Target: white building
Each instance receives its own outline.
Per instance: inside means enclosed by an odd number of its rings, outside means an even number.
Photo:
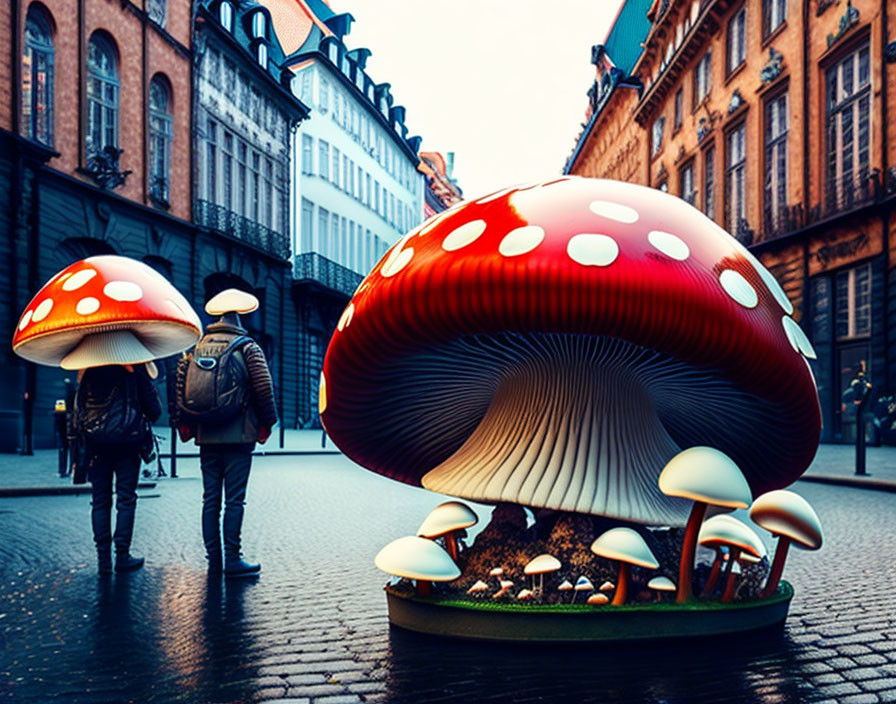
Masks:
[[[300,399],[296,408],[301,427],[318,427],[317,402],[319,379],[325,349],[337,321],[357,285],[391,245],[424,219],[424,175],[418,171],[420,138],[407,136],[404,107],[395,105],[388,83],[375,83],[365,71],[369,50],[347,48],[343,41],[354,18],[347,14],[336,14],[321,0],[258,0],[269,10],[275,30],[286,58],[281,66],[294,72],[293,94],[311,108],[311,115],[294,135],[292,167],[290,185],[292,249],[294,253],[294,296],[299,313],[298,366]]]
[[[395,241],[423,220],[424,177],[417,171],[420,138],[407,138],[404,107],[395,106],[387,83],[376,84],[365,72],[368,49],[349,50],[343,42],[352,21],[350,14],[337,15],[320,0],[262,0],[271,10],[275,28],[288,56],[284,64],[294,72],[293,93],[312,109],[310,117],[295,136],[292,185],[293,243],[299,277],[304,254],[317,254],[363,276]]]

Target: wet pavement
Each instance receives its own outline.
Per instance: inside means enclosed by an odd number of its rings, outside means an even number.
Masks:
[[[802,482],[793,487],[814,505],[824,524],[827,544],[819,553],[792,551],[784,574],[797,591],[784,632],[672,647],[658,644],[626,647],[486,645],[433,639],[389,628],[382,586],[387,578],[371,564],[376,551],[394,538],[412,533],[442,497],[372,475],[338,456],[257,457],[250,483],[244,537],[244,552],[264,565],[257,582],[228,583],[206,578],[199,527],[200,488],[194,459],[182,461],[183,479],[161,481],[138,502],[134,552],[147,557],[147,566],[136,574],[97,578],[88,521],[89,496],[0,498],[0,700],[28,702],[234,702],[272,700],[307,702],[650,702],[674,704],[739,701],[768,703],[837,702],[844,704],[896,701],[896,563],[893,559],[894,497],[890,493]]]

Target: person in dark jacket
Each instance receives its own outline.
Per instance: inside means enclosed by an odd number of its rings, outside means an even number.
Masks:
[[[91,513],[93,533],[98,556],[98,569],[101,574],[112,573],[111,546],[115,546],[115,571],[120,572],[138,569],[144,565],[144,559],[131,556],[130,550],[135,518],[136,494],[141,458],[141,448],[146,438],[133,442],[100,443],[85,437],[85,449],[88,456],[88,478],[92,485],[92,508]],[[109,365],[85,369],[80,379],[79,399],[106,398],[112,394],[129,393],[131,399],[136,399],[140,425],[144,427],[143,416],[151,422],[157,420],[161,413],[160,398],[152,382],[147,364],[130,365]],[[116,508],[116,519],[114,536],[111,527],[113,476],[115,480]]]
[[[234,417],[221,422],[192,421],[181,413],[178,419],[178,430],[183,441],[193,437],[200,448],[200,462],[203,480],[202,532],[207,555],[209,573],[223,573],[227,577],[255,577],[260,571],[260,564],[248,562],[241,555],[241,530],[252,455],[256,442],[266,442],[278,418],[271,375],[264,353],[259,345],[248,337],[238,315],[254,311],[258,306],[258,298],[233,288],[215,295],[206,305],[206,312],[221,317],[208,327],[195,350],[199,350],[210,344],[225,345],[236,338],[246,338],[233,353],[233,361],[245,371],[240,377],[245,385],[245,405]],[[189,392],[185,387],[190,358],[186,357],[178,365],[176,379],[178,398],[183,400]],[[223,561],[220,519],[222,492],[224,497],[223,540]]]

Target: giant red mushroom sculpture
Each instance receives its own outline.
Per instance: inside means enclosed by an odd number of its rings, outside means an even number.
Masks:
[[[652,189],[613,181],[565,177],[522,188],[513,188],[452,208],[409,233],[388,252],[356,290],[331,340],[323,366],[321,416],[330,437],[356,463],[388,477],[461,498],[604,515],[644,523],[684,524],[689,506],[686,500],[664,495],[656,485],[661,469],[683,448],[708,444],[728,454],[741,468],[754,495],[790,484],[805,470],[814,455],[821,425],[815,385],[803,355],[814,354],[789,315],[794,309],[773,277],[744,247],[686,202]]]
[[[34,297],[21,316],[12,341],[13,351],[31,362],[68,369],[79,369],[110,364],[134,364],[175,354],[189,347],[200,338],[202,327],[199,318],[185,298],[160,274],[143,262],[116,255],[101,255],[76,262],[54,276]]]

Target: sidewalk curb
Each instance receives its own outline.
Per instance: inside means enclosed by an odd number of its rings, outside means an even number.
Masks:
[[[92,491],[91,485],[88,483],[79,485],[69,484],[54,486],[8,487],[0,487],[0,498],[12,498],[42,496],[73,495],[90,494]],[[151,489],[156,487],[156,482],[139,482],[136,489]]]
[[[343,454],[338,450],[281,450],[265,451],[252,451],[252,456],[292,456],[315,455],[338,455]],[[196,452],[181,453],[179,452],[175,455],[179,459],[184,459],[199,458],[200,454]],[[171,459],[171,453],[160,453],[159,457],[162,459]]]
[[[804,475],[799,478],[800,481],[843,486],[895,493],[896,493],[896,482],[884,480],[834,475],[812,474],[814,475]]]

